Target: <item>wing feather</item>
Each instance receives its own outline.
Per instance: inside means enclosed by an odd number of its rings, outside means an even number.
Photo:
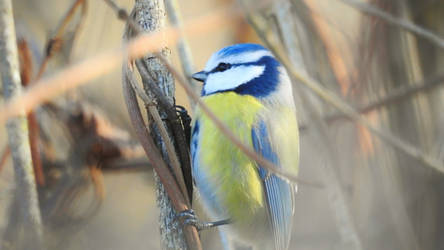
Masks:
[[[263,182],[265,195],[266,197],[270,221],[274,238],[275,250],[284,250],[288,249],[289,242],[291,234],[293,214],[294,209],[293,192],[294,189],[291,184],[273,174],[269,174],[267,170],[260,166],[259,165],[258,172]],[[276,141],[277,138],[272,138],[273,134],[270,131],[265,122],[261,120],[253,127],[252,134],[252,140],[254,148],[259,154],[279,167],[281,167],[280,154],[273,145],[273,141]]]

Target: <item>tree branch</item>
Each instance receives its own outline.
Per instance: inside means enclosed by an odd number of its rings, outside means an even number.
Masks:
[[[55,35],[49,39],[46,43],[44,57],[40,65],[37,75],[34,80],[39,80],[42,76],[46,69],[47,64],[52,57],[59,51],[63,42],[62,38],[66,30],[65,30],[69,23],[72,19],[78,7],[82,6],[81,13],[81,17],[74,29],[74,34],[76,34],[80,28],[85,17],[86,16],[87,4],[86,0],[76,0],[66,14],[62,19],[58,27],[55,32]]]
[[[325,190],[330,205],[333,211],[337,227],[341,236],[343,247],[358,250],[363,250],[361,238],[357,230],[354,218],[344,189],[341,184],[339,170],[340,165],[333,138],[328,132],[328,126],[321,116],[321,107],[310,97],[310,93],[300,85],[295,85],[297,93],[302,101],[304,109],[308,114],[308,119],[315,128],[311,131],[310,135],[319,146],[319,157],[323,157],[325,163],[321,164],[323,181],[327,188]],[[310,46],[302,43],[298,46],[296,42],[298,39],[297,35],[302,35],[295,32],[295,27],[302,24],[298,20],[299,14],[294,15],[290,10],[290,3],[287,1],[280,1],[275,3],[274,9],[276,14],[278,27],[281,31],[283,43],[291,61],[291,66],[298,65],[298,68],[305,73],[308,72],[303,60],[302,51]],[[263,32],[258,35],[262,38],[267,37]],[[257,24],[252,26],[259,27]]]
[[[176,213],[184,210],[173,209],[172,199],[169,197],[171,193],[165,191],[169,184],[159,180],[155,174],[157,201],[160,212],[159,220],[160,224],[161,244],[163,248],[170,249],[201,249],[199,238],[195,227],[187,227],[181,228]],[[166,112],[161,109],[161,115],[150,99],[150,105],[147,107],[148,111],[148,119],[150,122],[150,132],[156,146],[160,151],[162,157],[173,169],[166,168],[165,170],[175,172],[175,183],[179,187],[178,194],[185,202],[189,210],[191,203],[185,185],[185,184],[173,143],[176,138],[171,136],[172,132],[162,120],[160,116],[167,117]],[[141,30],[148,33],[161,31],[164,25],[164,9],[163,0],[157,0],[149,2],[145,0],[137,0],[131,13],[129,19],[133,20],[139,25]],[[149,83],[144,81],[144,87],[147,97],[165,98],[170,107],[174,105],[174,80],[164,66],[154,57],[148,55],[143,58],[145,69],[151,74],[154,81],[148,81],[158,86],[161,90],[158,96],[154,96]],[[124,39],[129,39],[140,34],[139,29],[131,29],[131,23],[127,24]],[[188,159],[188,147],[179,150],[186,150],[187,156],[182,164],[190,163]],[[126,66],[127,79],[130,79],[128,66]],[[167,52],[166,48],[162,48],[163,53]],[[166,42],[161,41],[161,46]],[[140,72],[142,67],[138,67]]]
[[[444,166],[442,162],[436,158],[427,154],[421,150],[393,135],[372,125],[369,121],[360,115],[356,110],[333,93],[328,90],[315,80],[306,75],[305,73],[293,67],[285,53],[279,49],[279,47],[276,42],[271,40],[264,36],[263,38],[270,48],[274,48],[275,54],[286,68],[292,77],[312,91],[326,102],[337,109],[352,120],[367,128],[371,132],[377,136],[383,141],[411,157],[416,159],[424,164],[423,166],[429,167],[441,173],[444,173]],[[254,28],[258,30],[258,32],[265,33],[260,27],[254,25]]]
[[[391,91],[388,95],[374,102],[356,108],[357,111],[362,114],[365,114],[372,111],[398,102],[411,97],[416,94],[420,92],[429,90],[440,85],[444,84],[444,73],[425,80],[419,83],[412,84],[412,86],[401,88],[396,89]],[[328,122],[330,122],[341,119],[348,118],[348,116],[342,113],[336,113],[327,115],[324,119]]]
[[[130,70],[126,70],[128,79],[136,94],[141,98],[149,112],[150,113],[159,129],[159,131],[163,141],[165,142],[167,152],[172,164],[172,169],[182,193],[184,196],[187,206],[191,207],[190,197],[188,195],[187,188],[185,184],[184,179],[178,158],[174,148],[173,142],[171,140],[168,134],[167,129],[164,124],[161,118],[158,110],[155,103],[138,85],[135,78]]]
[[[33,168],[29,142],[27,122],[23,108],[19,106],[17,109],[18,116],[8,120],[6,127],[15,173],[15,178],[20,209],[20,216],[23,220],[25,232],[25,249],[42,249],[43,245],[41,216],[38,203],[38,199]],[[0,70],[2,77],[4,96],[7,101],[15,100],[22,92],[19,68],[16,38],[13,17],[11,0],[0,0]],[[3,242],[4,245],[9,242]]]
[[[419,26],[404,19],[398,18],[389,13],[382,10],[371,5],[366,2],[355,0],[338,0],[366,14],[375,16],[380,18],[385,21],[389,24],[399,27],[412,33],[436,45],[442,49],[444,49],[444,39],[440,36],[437,35],[431,31]]]
[[[186,78],[188,83],[191,84],[192,89],[197,93],[199,91],[199,87],[196,83],[196,81],[190,76],[196,72],[189,46],[185,37],[182,20],[179,9],[177,0],[165,0],[165,4],[167,12],[167,15],[172,25],[178,29],[180,37],[177,44],[177,48],[179,57],[183,72]],[[191,106],[194,107],[195,104],[193,100],[189,98]]]
[[[89,83],[94,79],[116,68],[122,62],[122,58],[127,56],[131,58],[138,58],[143,56],[150,51],[157,51],[162,48],[161,43],[170,46],[177,42],[179,34],[177,28],[169,27],[160,32],[141,35],[131,40],[120,49],[116,49],[100,54],[91,57],[66,68],[55,74],[46,78],[37,81],[18,98],[11,100],[3,105],[0,105],[0,124],[2,124],[9,118],[19,115],[22,110],[26,112],[47,101],[69,90],[84,84]],[[186,22],[184,26],[184,32],[190,36],[214,32],[215,28],[225,25],[233,19],[234,14],[232,9],[221,9],[210,14],[198,17]]]

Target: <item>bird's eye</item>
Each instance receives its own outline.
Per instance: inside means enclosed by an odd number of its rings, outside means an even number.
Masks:
[[[222,72],[230,68],[231,66],[230,64],[226,63],[219,63],[217,67],[213,70],[216,72]]]

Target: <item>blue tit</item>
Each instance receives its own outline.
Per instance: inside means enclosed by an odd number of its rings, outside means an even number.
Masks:
[[[294,211],[294,201],[295,185],[269,172],[247,156],[237,147],[218,129],[210,118],[197,108],[193,125],[191,141],[192,171],[195,183],[204,207],[212,221],[230,219],[230,224],[218,227],[226,249],[231,249],[234,242],[241,242],[256,249],[277,250],[288,249],[291,234]],[[299,138],[295,107],[290,79],[286,71],[269,50],[258,44],[237,44],[224,48],[213,54],[207,63],[204,70],[194,74],[193,78],[204,83],[200,98],[231,130],[245,145],[249,146],[262,156],[287,172],[295,175],[298,171],[299,151]]]

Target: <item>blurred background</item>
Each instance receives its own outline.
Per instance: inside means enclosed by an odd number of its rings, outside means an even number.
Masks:
[[[229,6],[243,10],[244,15],[234,16],[224,25],[214,28],[210,33],[187,37],[193,57],[196,70],[200,70],[213,52],[227,45],[243,42],[263,43],[247,20],[260,25],[266,34],[274,37],[296,67],[310,76],[356,109],[375,126],[430,155],[444,165],[444,92],[443,49],[424,38],[412,34],[375,16],[366,14],[342,0],[309,0],[243,1],[243,6],[231,0],[190,0],[178,2],[184,22]],[[155,189],[152,171],[135,137],[129,121],[121,90],[121,69],[98,78],[34,110],[39,138],[37,142],[41,157],[41,176],[37,181],[40,205],[49,249],[160,249]],[[353,237],[357,236],[364,249],[444,249],[444,172],[435,169],[389,145],[364,127],[344,117],[330,104],[324,102],[295,80],[295,95],[301,127],[301,179],[324,184],[323,188],[299,185],[297,194],[293,233],[289,249],[311,250],[320,249],[357,249],[347,244],[347,224],[340,220],[345,212],[351,219]],[[85,1],[86,5],[78,8],[59,39],[60,51],[52,56],[43,75],[50,75],[71,64],[121,46],[124,25],[103,1]],[[25,40],[30,52],[33,75],[37,74],[41,62],[45,57],[47,40],[55,36],[61,21],[75,1],[39,0],[13,0],[17,38]],[[4,152],[8,146],[3,126],[0,130],[0,152],[7,157],[0,161],[0,237],[3,249],[20,249],[20,239],[25,236],[16,212],[21,209],[14,198],[15,186],[11,159]],[[444,36],[444,2],[437,0],[370,0],[357,2],[368,3],[381,10],[430,30],[439,36]],[[205,249],[220,249],[214,229],[200,233]],[[176,103],[192,111],[183,90],[177,86]],[[118,5],[130,11],[135,0],[115,0]],[[180,63],[176,47],[171,47],[171,61],[180,69]],[[338,204],[342,201],[346,211],[338,211]],[[202,214],[196,199],[197,214]],[[341,199],[334,199],[339,192]]]

